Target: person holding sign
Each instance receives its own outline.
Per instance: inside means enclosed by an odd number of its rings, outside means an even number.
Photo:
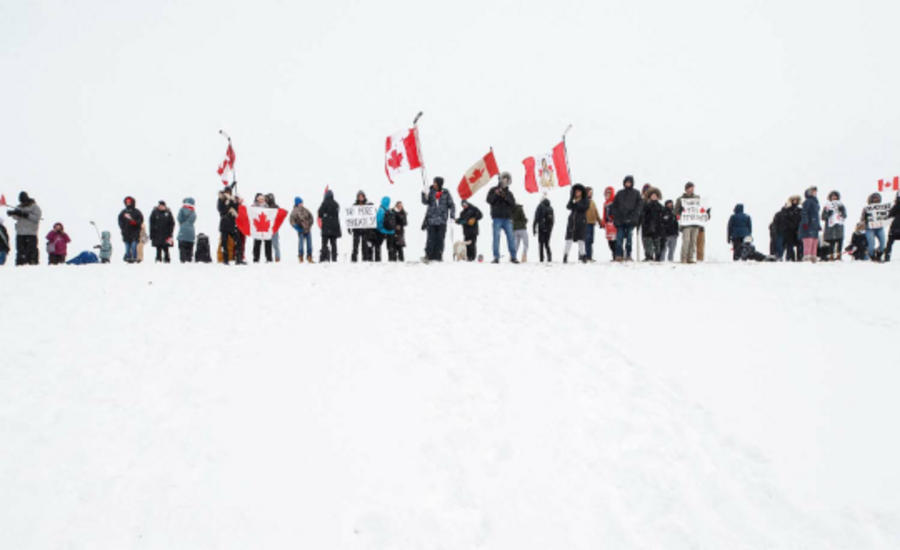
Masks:
[[[829,259],[832,261],[840,261],[842,258],[842,252],[844,236],[844,226],[847,216],[846,209],[841,201],[840,193],[836,191],[832,191],[828,196],[829,203],[826,203],[822,211],[822,220],[824,224],[824,239],[829,249]]]
[[[884,262],[890,262],[894,240],[900,240],[900,192],[898,192],[893,205],[889,212],[889,217],[893,220],[890,227],[888,243],[885,253]]]
[[[351,262],[357,262],[359,258],[359,254],[360,246],[362,249],[362,261],[367,262],[372,261],[371,230],[367,228],[348,228],[353,237]],[[355,206],[370,205],[364,192],[361,189],[357,194]]]
[[[868,204],[863,210],[861,220],[865,225],[868,253],[870,260],[882,262],[882,254],[884,253],[885,237],[885,227],[889,221],[889,213],[891,209],[890,204],[882,204],[882,199],[881,194],[876,192],[871,194],[868,199]],[[876,237],[879,245],[876,251],[875,244]]]
[[[810,187],[805,193],[805,199],[801,211],[801,221],[799,235],[803,243],[804,255],[804,261],[809,261],[813,263],[817,261],[818,242],[819,232],[821,228],[820,219],[820,207],[817,195],[817,187]]]
[[[691,181],[685,184],[685,192],[675,203],[675,213],[680,222],[682,234],[681,262],[688,264],[696,263],[694,258],[697,251],[697,241],[701,226],[703,222],[699,195],[694,194],[695,186]]]

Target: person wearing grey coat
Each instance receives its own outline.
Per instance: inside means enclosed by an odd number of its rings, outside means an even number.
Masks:
[[[42,211],[35,201],[23,190],[19,196],[19,205],[14,209],[8,212],[9,216],[16,219],[16,265],[38,265],[39,261],[38,242],[38,234]]]
[[[823,238],[829,250],[829,259],[833,261],[840,260],[842,255],[844,235],[844,227],[847,217],[847,212],[845,207],[842,203],[839,191],[832,191],[828,196],[828,200],[823,207],[821,216],[824,227]]]
[[[455,205],[450,192],[444,189],[444,181],[442,177],[435,177],[432,185],[426,194],[423,190],[422,197],[422,203],[427,206],[425,224],[427,233],[426,256],[423,260],[427,262],[434,261],[442,261],[445,243],[445,238],[448,219],[456,219]]]
[[[179,211],[176,218],[179,225],[179,230],[177,238],[179,249],[180,263],[189,263],[193,261],[194,243],[196,238],[195,231],[195,224],[197,217],[194,207],[195,203],[194,199],[189,197],[185,199],[183,205]]]

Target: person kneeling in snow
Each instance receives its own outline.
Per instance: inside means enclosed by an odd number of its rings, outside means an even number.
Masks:
[[[861,222],[856,225],[856,229],[851,238],[850,244],[844,251],[851,254],[854,259],[862,261],[868,260],[868,243],[865,232],[865,224]]]
[[[773,262],[777,261],[776,256],[766,255],[756,250],[751,235],[744,238],[743,242],[740,246],[740,260],[744,261]]]

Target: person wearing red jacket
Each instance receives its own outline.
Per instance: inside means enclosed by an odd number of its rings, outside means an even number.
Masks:
[[[602,219],[602,223],[605,229],[606,238],[612,259],[615,260],[615,251],[617,230],[612,216],[611,209],[615,196],[615,191],[613,187],[609,185],[604,192],[604,199]]]
[[[57,222],[53,227],[46,237],[47,243],[47,247],[49,258],[49,265],[60,265],[65,263],[65,259],[67,255],[67,246],[71,239],[65,231],[62,223]]]

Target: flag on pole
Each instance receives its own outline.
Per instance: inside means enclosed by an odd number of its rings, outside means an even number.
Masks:
[[[256,239],[265,240],[271,240],[274,234],[276,234],[287,215],[287,210],[280,208],[272,208],[240,205],[237,220],[237,226],[243,235]]]
[[[385,172],[392,185],[394,183],[392,178],[397,175],[413,170],[421,168],[422,164],[420,158],[417,131],[415,127],[407,131],[391,136],[386,139],[385,157]]]
[[[492,150],[472,166],[465,174],[460,182],[458,189],[459,196],[463,200],[467,200],[479,190],[490,182],[491,178],[499,174],[498,167]]]
[[[900,177],[895,177],[892,182],[889,180],[879,180],[878,188],[880,193],[885,190],[891,190],[900,192]]]
[[[560,142],[551,152],[540,157],[530,157],[522,161],[526,171],[525,180],[526,191],[530,193],[537,193],[540,188],[547,190],[552,188],[569,186],[571,182],[564,141]]]
[[[220,164],[217,171],[222,181],[223,185],[228,186],[231,182],[232,184],[235,158],[235,154],[230,141],[229,140],[227,149],[223,160]]]
[[[7,206],[7,201],[6,203],[5,195],[0,195],[0,206],[4,206],[3,207]]]

